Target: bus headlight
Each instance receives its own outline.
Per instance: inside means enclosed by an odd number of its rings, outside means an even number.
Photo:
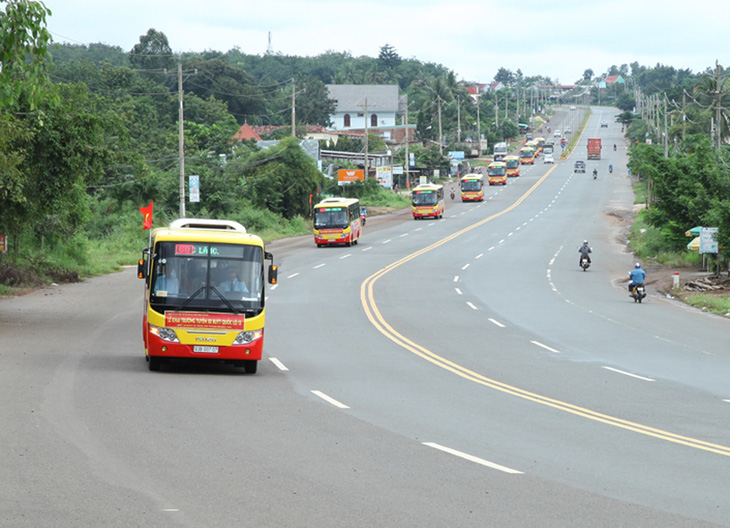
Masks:
[[[257,330],[255,331],[244,331],[239,333],[236,337],[233,343],[235,345],[242,345],[250,343],[255,340],[262,336],[262,330]]]
[[[179,343],[179,340],[174,330],[167,328],[149,325],[150,333],[158,337],[164,341],[173,342]]]

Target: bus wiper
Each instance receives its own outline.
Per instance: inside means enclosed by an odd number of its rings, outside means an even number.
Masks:
[[[205,289],[205,285],[203,285],[190,296],[182,303],[178,309],[178,310],[182,310],[183,309],[200,293]]]
[[[219,297],[235,315],[239,315],[239,312],[234,307],[219,291],[216,287],[210,285],[210,289],[218,295]]]

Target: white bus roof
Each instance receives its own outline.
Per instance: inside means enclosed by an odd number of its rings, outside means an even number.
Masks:
[[[246,228],[241,224],[237,222],[229,220],[202,219],[186,218],[181,218],[171,222],[169,226],[172,229],[200,229],[223,230],[228,230],[246,233]]]

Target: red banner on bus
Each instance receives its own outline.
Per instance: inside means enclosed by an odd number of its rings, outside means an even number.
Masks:
[[[169,311],[165,313],[165,327],[193,327],[197,329],[213,329],[244,330],[244,315],[240,315],[220,313],[188,312]]]

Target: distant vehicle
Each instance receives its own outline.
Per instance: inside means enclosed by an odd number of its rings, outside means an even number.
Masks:
[[[569,134],[567,133],[572,133],[572,130],[570,126],[569,126],[565,128],[564,133]]]
[[[585,161],[579,160],[575,162],[574,167],[574,172],[577,173],[585,173],[586,167]]]
[[[432,217],[439,219],[443,217],[445,211],[444,194],[444,190],[443,185],[437,184],[422,184],[412,189],[412,213],[414,219],[418,219]]]
[[[471,201],[483,201],[484,197],[484,192],[483,188],[484,184],[484,176],[479,173],[471,173],[463,176],[460,181],[461,195],[462,202]]]
[[[552,154],[545,154],[544,157],[544,164],[552,164],[554,163],[554,159]]]
[[[592,160],[601,160],[601,138],[588,138],[587,143],[587,159]]]
[[[507,170],[505,162],[492,162],[488,167],[488,181],[489,185],[493,185],[498,184],[507,185]]]
[[[507,177],[518,177],[520,174],[520,161],[519,157],[515,156],[508,156],[503,160],[506,165],[507,171]]]
[[[359,200],[339,197],[334,197],[325,199],[313,207],[314,216],[313,233],[315,243],[317,247],[343,244],[348,247],[357,244],[362,234],[362,227],[364,220]]]
[[[572,111],[576,110],[576,107],[574,106],[570,106],[570,110]]]
[[[556,129],[554,133],[553,132],[553,137],[561,137],[561,131],[557,129]]]
[[[609,128],[608,127],[608,122],[606,121],[602,121],[601,123],[601,127]]]
[[[499,142],[494,145],[493,156],[493,161],[501,161],[504,157],[508,155],[508,146],[506,142]]]
[[[528,141],[533,139],[533,137],[532,133],[527,133],[526,136],[526,140]]]

